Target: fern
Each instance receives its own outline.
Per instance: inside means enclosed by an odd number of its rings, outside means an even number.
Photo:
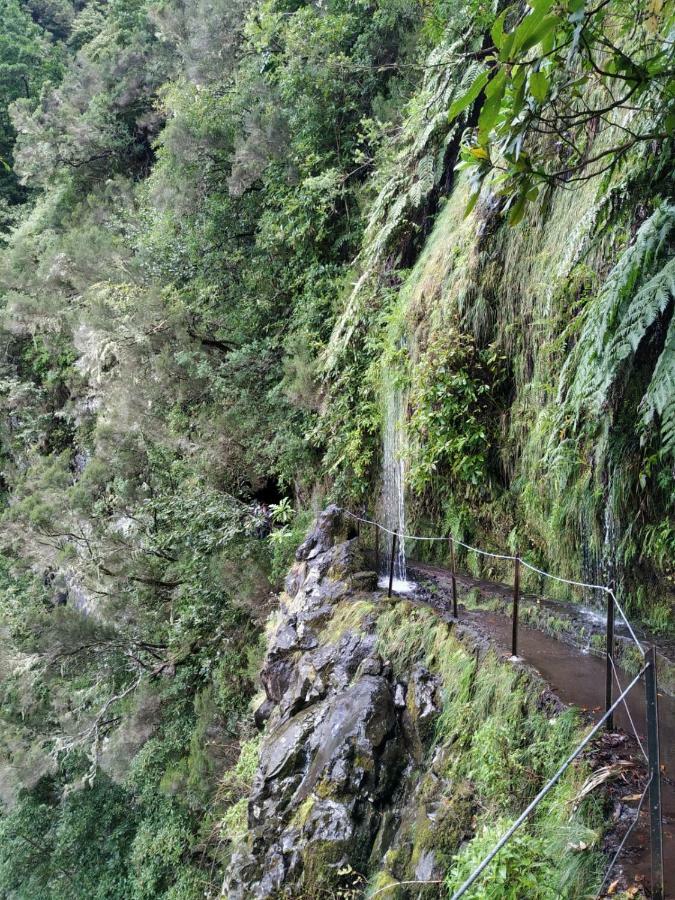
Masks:
[[[636,292],[617,329],[604,351],[604,364],[600,373],[604,378],[598,386],[596,397],[596,406],[602,406],[606,401],[608,392],[616,380],[621,365],[635,355],[648,330],[667,309],[675,293],[675,259],[671,259],[661,270]]]
[[[549,464],[555,463],[560,436],[578,433],[583,422],[588,423],[598,436],[601,423],[608,427],[609,422],[604,413],[610,408],[610,398],[623,396],[630,381],[639,348],[658,323],[669,324],[664,347],[653,369],[649,383],[640,403],[638,428],[642,433],[643,443],[654,432],[657,417],[662,449],[665,453],[675,452],[675,319],[672,314],[675,295],[675,261],[672,257],[671,236],[675,222],[675,206],[663,203],[641,227],[633,244],[624,252],[595,300],[586,307],[580,335],[562,370],[559,380],[557,422],[551,433],[546,459]]]
[[[580,338],[561,373],[559,397],[567,414],[572,414],[576,421],[585,411],[597,415],[606,404],[611,389],[630,374],[631,363],[648,330],[667,310],[675,291],[675,261],[671,259],[663,265],[663,258],[669,247],[668,240],[675,221],[675,207],[663,204],[641,227],[632,246],[626,250],[609,276],[597,300],[587,308]]]
[[[671,319],[663,350],[657,362],[648,388],[640,404],[641,424],[644,433],[649,429],[657,415],[661,418],[661,428],[662,448],[665,453],[675,453],[675,315]]]

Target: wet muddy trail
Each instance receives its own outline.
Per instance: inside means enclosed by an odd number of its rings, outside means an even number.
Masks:
[[[519,629],[519,656],[539,672],[563,702],[578,707],[596,720],[603,714],[605,699],[605,660],[532,628],[522,625]],[[664,855],[666,898],[675,898],[675,699],[659,691],[659,711],[664,829]],[[644,760],[638,745],[633,736],[633,726],[622,704],[615,714],[615,729],[629,735],[618,755],[634,764],[631,784],[626,786],[623,799],[617,794],[614,816],[625,826],[629,824],[637,804],[635,795],[644,783]],[[638,883],[650,886],[649,826],[645,803],[638,822],[622,853],[610,882],[622,871],[629,885]],[[505,657],[510,657],[511,633],[511,619],[505,615],[480,609],[466,609],[460,602],[459,620],[469,624],[492,641]],[[628,708],[639,739],[646,747],[646,726],[644,689],[641,681],[628,696]],[[434,568],[432,575],[448,608],[451,588],[450,573]],[[623,686],[630,682],[630,677],[619,669],[618,674]],[[458,577],[458,585],[470,581]],[[621,746],[622,737],[616,737],[616,745]],[[477,586],[471,578],[469,587]]]

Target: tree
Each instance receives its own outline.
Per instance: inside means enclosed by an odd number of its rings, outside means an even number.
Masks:
[[[0,202],[17,203],[25,197],[25,192],[19,186],[17,177],[12,170],[14,144],[17,135],[11,122],[8,108],[12,102],[21,98],[33,103],[46,80],[59,81],[63,66],[63,51],[42,28],[35,24],[28,13],[17,0],[0,0],[0,19],[2,26],[0,33]]]
[[[527,202],[535,199],[542,185],[570,185],[602,174],[621,162],[633,149],[643,145],[669,141],[675,122],[675,67],[672,35],[675,18],[674,4],[636,0],[601,0],[593,4],[582,0],[530,0],[524,15],[516,3],[503,9],[491,28],[489,46],[477,54],[484,65],[470,86],[451,106],[449,114],[451,121],[475,101],[481,104],[477,128],[469,134],[463,149],[461,168],[470,168],[473,191],[468,209],[472,208],[489,173],[496,174],[490,184],[508,198],[511,225],[519,222]]]

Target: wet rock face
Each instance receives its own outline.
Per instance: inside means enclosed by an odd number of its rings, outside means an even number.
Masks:
[[[372,574],[365,569],[356,540],[350,539],[337,507],[328,507],[298,551],[297,560],[287,580],[278,626],[270,642],[261,677],[267,696],[255,719],[265,728],[259,763],[249,801],[249,844],[234,854],[225,883],[225,895],[232,899],[317,895],[340,884],[340,873],[350,868],[363,872],[410,754],[404,735],[405,704],[398,701],[390,666],[377,655],[373,616],[349,617],[356,604],[377,599],[364,593],[364,586],[374,586]],[[426,709],[430,685],[426,685],[418,704]]]

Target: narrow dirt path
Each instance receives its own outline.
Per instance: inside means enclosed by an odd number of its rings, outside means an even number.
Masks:
[[[590,630],[604,633],[605,617],[603,612],[584,605],[551,599],[544,595],[525,591],[520,593],[523,603],[534,603],[547,609],[552,613],[567,617]],[[509,585],[485,579],[478,578],[462,573],[456,573],[456,580],[459,587],[467,590],[476,589],[485,597],[497,597],[510,600],[514,589]],[[653,634],[640,627],[633,627],[641,641],[654,645],[658,653],[670,660],[675,660],[675,639]],[[445,567],[414,561],[410,561],[408,568],[435,580],[440,579],[449,586],[450,571]],[[629,633],[620,616],[616,616],[615,631],[618,636],[628,637]]]
[[[581,709],[596,721],[604,712],[605,666],[604,660],[535,629],[521,625],[519,631],[519,652],[521,657],[538,671],[564,703]],[[664,826],[664,854],[666,898],[675,899],[675,698],[659,693],[659,708]],[[622,704],[615,716],[616,735],[607,735],[604,746],[617,747],[617,756],[634,766],[633,781],[645,768],[638,744],[633,737],[633,722],[640,742],[646,747],[645,700],[643,691],[638,685],[628,697],[628,713]],[[612,878],[622,870],[629,884],[641,883],[648,886],[650,881],[649,825],[645,804],[640,819],[625,847]],[[470,625],[488,638],[505,657],[510,657],[511,619],[500,613],[477,609],[468,610],[460,601],[459,621]],[[451,622],[451,573],[438,567],[425,567],[425,574],[432,575],[441,597],[443,609],[430,602],[426,603]],[[618,822],[630,823],[636,805],[636,792],[626,791],[623,798],[617,798],[614,816]],[[473,579],[458,575],[457,583],[465,588],[481,586]],[[487,588],[509,590],[506,586],[486,582]],[[625,686],[631,679],[619,669],[620,680]],[[627,741],[621,733],[630,736]]]

